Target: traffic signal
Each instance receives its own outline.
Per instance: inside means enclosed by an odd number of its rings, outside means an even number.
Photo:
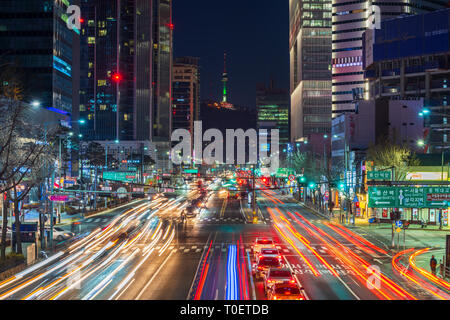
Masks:
[[[309,183],[308,187],[312,189],[313,189],[317,186],[316,185],[314,182],[310,182],[312,183]]]
[[[345,186],[344,183],[340,183],[338,187],[339,189],[339,190],[343,191]]]

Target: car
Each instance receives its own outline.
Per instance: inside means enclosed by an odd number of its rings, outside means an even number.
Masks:
[[[278,268],[274,269],[272,267],[264,277],[264,289],[266,293],[268,289],[269,288],[275,284],[281,283],[290,284],[295,284],[296,282],[291,272],[288,268]]]
[[[260,252],[261,249],[264,248],[268,248],[272,249],[275,248],[275,245],[272,239],[270,238],[263,238],[259,237],[258,239],[257,237],[252,247],[252,249],[254,256],[255,261]]]
[[[73,237],[74,237],[74,233],[67,231],[59,227],[54,227],[53,230],[53,240],[60,242],[67,240]],[[45,228],[48,229],[45,231],[49,232],[50,231],[49,228]]]
[[[268,273],[269,269],[273,269],[277,268],[279,269],[283,267],[282,263],[281,263],[279,258],[275,255],[270,256],[266,255],[268,256],[259,256],[257,262],[253,265],[253,269],[252,272],[256,279],[258,279],[262,278]]]
[[[303,289],[298,286],[298,284],[293,284],[277,283],[270,287],[267,291],[267,296],[268,300],[307,300],[303,293]]]
[[[195,217],[198,212],[198,207],[193,205],[191,205],[186,208],[186,216],[187,218],[191,218]]]
[[[282,258],[280,253],[278,249],[276,248],[261,248],[259,254],[262,255],[277,255],[280,259]]]

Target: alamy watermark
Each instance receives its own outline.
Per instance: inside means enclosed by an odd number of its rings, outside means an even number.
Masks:
[[[75,5],[69,5],[66,11],[68,17],[66,22],[68,30],[81,29],[81,10],[79,6]]]
[[[225,140],[221,131],[217,129],[208,129],[203,134],[201,121],[194,121],[194,137],[187,129],[178,129],[172,132],[171,142],[180,142],[171,149],[171,162],[179,166],[183,163],[191,163],[191,159],[196,164],[203,164],[211,165],[215,164],[242,165],[255,165],[259,163],[262,166],[269,167],[271,173],[276,172],[279,166],[279,129],[274,129],[270,130],[262,129],[258,131],[254,129],[249,129],[245,131],[242,129],[226,129]],[[204,149],[203,142],[210,142]]]
[[[380,7],[376,5],[372,5],[372,10],[370,16],[370,18],[373,16],[373,19],[371,19],[369,21],[368,29],[381,29],[381,9]]]
[[[366,283],[367,288],[370,290],[375,290],[373,289],[379,290],[381,287],[381,283],[380,279],[381,271],[380,267],[379,267],[375,265],[372,265],[368,267],[366,271],[369,276],[368,277]]]

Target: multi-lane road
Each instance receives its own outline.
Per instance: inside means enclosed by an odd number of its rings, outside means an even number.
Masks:
[[[444,283],[436,283],[436,287],[416,279],[412,274],[403,272],[401,257],[395,255],[386,244],[358,229],[351,229],[332,223],[317,216],[288,196],[284,196],[274,190],[262,190],[258,192],[258,222],[254,223],[248,213],[248,205],[237,199],[228,199],[224,194],[213,190],[209,190],[204,206],[195,218],[182,222],[179,215],[198,194],[195,185],[191,185],[191,189],[182,196],[171,199],[159,196],[152,200],[139,200],[101,215],[89,218],[74,226],[66,226],[78,233],[74,239],[60,245],[54,254],[47,259],[0,283],[0,299],[42,299],[163,300],[244,300],[265,299],[262,282],[255,279],[251,273],[251,246],[257,237],[265,236],[273,238],[282,255],[285,266],[291,269],[297,282],[303,287],[308,299],[335,299],[354,300],[377,299],[450,299],[449,292]]]

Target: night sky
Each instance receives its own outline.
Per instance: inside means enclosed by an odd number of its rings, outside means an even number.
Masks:
[[[254,107],[256,83],[269,81],[272,74],[278,87],[289,89],[289,1],[284,0],[173,0],[174,42],[174,57],[185,56],[193,56],[200,57],[201,73],[201,93],[202,99],[219,99],[221,92],[221,76],[223,69],[223,51],[227,52],[227,66],[229,78],[229,101],[236,105]]]

